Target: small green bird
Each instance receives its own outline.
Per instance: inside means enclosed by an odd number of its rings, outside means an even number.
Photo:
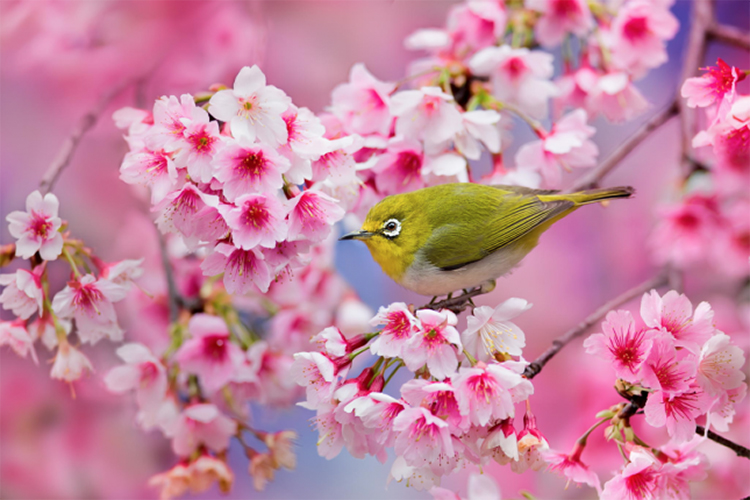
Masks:
[[[509,272],[537,245],[539,236],[555,222],[584,205],[615,198],[628,198],[635,192],[631,186],[588,190],[570,194],[512,186],[491,186],[468,183],[454,183],[425,188],[412,192],[387,197],[371,208],[360,230],[344,235],[341,240],[357,239],[365,242],[373,257],[387,275],[402,286],[419,294],[438,297],[460,290],[481,286],[488,291],[492,289],[496,278]]]

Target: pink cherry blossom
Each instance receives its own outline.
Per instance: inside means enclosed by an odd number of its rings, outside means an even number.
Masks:
[[[439,87],[423,87],[418,90],[412,90],[397,92],[391,98],[391,112],[396,118],[395,129],[397,134],[401,135],[408,139],[421,140],[425,143],[426,149],[440,144],[454,137],[461,130],[461,115],[451,95],[444,93]]]
[[[600,496],[601,500],[627,500],[647,498],[656,498],[657,483],[660,464],[654,457],[644,451],[637,450],[630,453],[628,464],[621,471],[605,484]]]
[[[403,360],[409,370],[416,371],[427,363],[427,368],[434,377],[441,380],[454,373],[458,365],[457,349],[461,350],[460,334],[455,328],[457,321],[456,315],[448,310],[436,311],[423,309],[416,312],[421,325],[420,331],[416,334],[403,346]]]
[[[356,164],[353,154],[361,148],[362,144],[361,140],[354,136],[346,136],[330,140],[325,139],[320,142],[322,154],[316,160],[312,161],[312,180],[316,182],[328,182],[336,186],[341,186],[361,182],[356,175]]]
[[[93,275],[88,274],[80,278],[70,281],[64,289],[56,294],[52,302],[53,312],[63,318],[74,318],[81,342],[94,344],[105,336],[114,341],[122,341],[123,331],[119,326],[113,303],[123,299],[128,291],[123,287],[103,278],[96,279]]]
[[[267,292],[272,279],[268,265],[262,252],[256,248],[245,250],[223,243],[219,243],[201,265],[204,275],[213,276],[223,273],[223,283],[228,293],[241,295],[253,290],[253,284],[263,293]]]
[[[750,177],[750,123],[750,96],[741,96],[734,101],[728,111],[720,108],[714,121],[707,130],[699,132],[693,139],[693,146],[697,148],[712,145],[715,159],[714,168],[718,175],[743,182]]]
[[[638,77],[643,75],[648,69],[657,67],[667,61],[665,41],[672,39],[679,29],[679,23],[664,4],[643,0],[634,0],[625,4],[619,9],[611,27],[612,45],[611,49],[613,63]]]
[[[90,360],[81,352],[66,342],[60,344],[56,353],[50,374],[51,378],[72,382],[82,377],[85,371],[94,372]]]
[[[722,59],[718,57],[716,66],[710,66],[702,69],[706,72],[702,76],[689,78],[684,82],[681,91],[681,96],[687,99],[687,105],[692,108],[697,107],[706,107],[718,102],[720,110],[724,99],[734,99],[735,85],[745,78],[746,74],[737,68],[728,65]]]
[[[33,360],[38,363],[37,357],[34,347],[34,340],[26,328],[25,323],[22,319],[18,319],[10,322],[6,321],[0,321],[0,346],[9,345],[14,351],[18,355],[24,358],[30,353]]]
[[[560,44],[567,33],[571,33],[581,37],[586,36],[593,25],[592,16],[587,3],[582,0],[531,0],[526,3],[525,7],[541,12],[542,16],[537,22],[535,28],[536,37],[542,46],[550,48]]]
[[[501,118],[500,114],[493,110],[475,110],[462,113],[462,121],[463,129],[458,132],[454,139],[456,149],[464,156],[469,159],[476,160],[480,159],[482,152],[481,144],[491,153],[498,153],[501,148],[501,134],[498,124]]]
[[[380,333],[370,345],[370,350],[373,355],[389,357],[402,357],[406,344],[419,330],[419,322],[405,303],[401,302],[391,303],[387,308],[381,306],[377,314],[369,323],[373,326],[384,325]]]
[[[602,357],[610,363],[615,370],[615,376],[632,383],[637,383],[640,379],[640,370],[651,350],[655,331],[636,327],[632,314],[628,310],[609,311],[602,325],[603,333],[593,334],[584,341],[584,347],[587,353]]]
[[[461,408],[457,399],[459,387],[451,384],[448,380],[441,382],[432,382],[422,379],[414,379],[405,383],[401,388],[402,399],[406,401],[413,407],[423,407],[429,410],[431,414],[442,419],[448,423],[452,434],[460,435],[470,427],[469,413],[465,408]]]
[[[239,367],[245,361],[245,355],[240,347],[231,341],[229,331],[226,324],[222,318],[206,314],[196,314],[190,320],[188,328],[191,338],[185,341],[175,354],[175,358],[183,371],[197,375],[203,388],[209,393],[213,393],[220,389],[234,378]]]
[[[541,140],[524,144],[518,151],[516,157],[516,162],[520,169],[528,169],[540,172],[547,187],[559,187],[562,181],[561,167],[569,171],[573,168],[584,168],[594,166],[598,155],[598,148],[592,141],[588,140],[595,132],[594,128],[587,125],[587,113],[582,109],[577,109],[560,119],[553,127],[549,134]]]
[[[284,183],[282,176],[290,167],[290,163],[288,159],[282,156],[272,148],[263,144],[255,143],[250,143],[243,139],[236,142],[227,144],[214,158],[214,176],[221,182],[224,195],[231,202],[235,201],[240,195],[248,193],[273,191],[282,187]]]
[[[707,394],[718,395],[724,392],[738,387],[744,383],[745,375],[741,369],[745,362],[745,358],[742,349],[735,345],[731,344],[731,338],[726,334],[717,332],[702,346],[697,370],[696,381]]]
[[[297,384],[306,387],[307,402],[305,404],[307,408],[316,409],[323,402],[328,401],[331,397],[336,387],[336,368],[333,362],[323,354],[315,352],[299,352],[294,354],[294,362],[290,368],[289,375]]]
[[[737,404],[744,400],[748,388],[747,384],[744,383],[735,388],[722,393],[711,405],[707,413],[707,419],[706,428],[712,427],[721,432],[727,432],[729,429],[729,424],[733,422]]]
[[[507,11],[503,1],[470,0],[461,4],[454,5],[448,13],[446,25],[451,44],[451,52],[459,58],[463,58],[483,48],[494,45],[505,34],[507,19]]]
[[[397,415],[393,421],[393,429],[398,432],[394,448],[397,455],[405,458],[408,463],[416,465],[426,465],[437,460],[440,455],[444,454],[449,456],[453,455],[453,446],[447,422],[431,414],[426,408],[406,408]]]
[[[175,142],[183,139],[183,135],[186,128],[186,123],[193,117],[193,111],[196,107],[193,96],[189,94],[181,94],[179,101],[176,96],[163,96],[155,101],[153,109],[153,119],[154,127],[150,130],[146,139],[147,146],[151,149],[156,150],[166,148],[172,150]]]
[[[288,211],[281,202],[272,195],[256,194],[244,194],[235,201],[236,207],[229,209],[225,209],[224,217],[232,231],[232,237],[235,244],[245,250],[249,250],[259,245],[268,248],[273,248],[277,242],[284,240],[287,236],[288,224],[285,218]]]
[[[405,403],[386,394],[377,392],[372,392],[366,396],[352,402],[349,406],[356,416],[361,419],[363,424],[369,429],[376,429],[375,439],[384,446],[390,447],[394,445],[396,433],[393,432],[393,420],[407,407]]]
[[[683,442],[689,440],[696,432],[696,418],[707,411],[710,404],[709,398],[697,384],[693,384],[683,392],[672,394],[659,390],[650,392],[644,410],[646,422],[653,427],[666,427],[668,434],[677,442]]]
[[[396,88],[395,84],[381,81],[375,78],[362,63],[357,63],[351,69],[348,83],[338,85],[331,93],[331,110],[352,132],[364,135],[374,133],[385,135],[389,133],[393,119],[390,113],[389,107],[390,95]]]
[[[641,376],[645,386],[654,389],[659,389],[670,395],[678,394],[688,390],[692,380],[695,376],[697,368],[697,359],[695,355],[686,349],[678,349],[674,340],[667,332],[661,332],[652,338],[652,348],[643,364]]]
[[[488,361],[493,358],[496,352],[506,353],[515,356],[520,356],[525,345],[525,336],[522,330],[514,323],[509,320],[514,318],[532,306],[525,299],[511,298],[494,308],[482,306],[473,309],[472,314],[467,317],[467,329],[461,333],[462,343],[467,352],[479,361]]]
[[[112,368],[104,378],[104,382],[109,390],[116,393],[122,393],[132,390],[136,390],[136,397],[141,413],[141,421],[146,429],[153,427],[156,423],[159,411],[166,395],[167,387],[167,380],[166,369],[147,347],[138,343],[129,343],[117,348],[117,354],[126,364]]]
[[[546,439],[536,425],[536,420],[528,408],[524,417],[524,428],[517,434],[518,452],[518,459],[510,462],[512,470],[517,473],[522,473],[529,469],[538,471],[543,469],[547,465],[542,455],[549,449],[549,445]]]
[[[22,319],[27,319],[36,313],[43,317],[43,298],[44,294],[41,281],[41,274],[44,272],[45,266],[41,265],[30,271],[23,269],[19,269],[13,274],[0,274],[0,285],[5,287],[0,297],[0,303],[3,307],[3,309],[10,310],[17,316]]]
[[[599,479],[596,473],[591,470],[588,465],[584,464],[581,460],[581,455],[585,446],[578,441],[575,445],[571,453],[567,454],[550,450],[544,452],[542,455],[549,465],[549,470],[557,472],[564,476],[568,479],[568,485],[571,481],[581,484],[585,483],[599,492],[601,488]]]
[[[691,440],[684,443],[676,443],[672,441],[661,448],[662,455],[659,457],[667,457],[660,470],[657,485],[659,497],[667,497],[682,500],[689,500],[691,496],[689,481],[703,481],[707,475],[706,470],[708,466],[706,456],[693,449],[703,441],[699,436],[694,436]]]
[[[525,400],[533,393],[532,383],[501,364],[492,363],[488,365],[480,362],[472,368],[462,367],[453,379],[453,383],[457,390],[456,395],[462,414],[468,415],[471,423],[475,425],[483,426],[494,420],[502,420],[514,416],[514,403]]]
[[[131,151],[126,154],[120,168],[120,179],[126,183],[147,186],[151,191],[151,204],[158,204],[169,192],[177,187],[179,174],[173,160],[174,153],[167,152],[163,149],[152,150],[144,148],[135,151]]]
[[[181,457],[186,457],[193,453],[201,444],[213,451],[220,452],[228,448],[231,436],[235,434],[237,429],[237,422],[223,415],[215,405],[206,403],[188,406],[182,413],[179,418],[172,443],[173,452]]]
[[[144,259],[140,259],[125,259],[121,261],[110,263],[97,263],[97,267],[101,270],[101,276],[129,291],[134,281],[143,275],[144,269],[142,266]]]
[[[184,119],[186,126],[183,132],[183,137],[175,141],[171,145],[175,152],[174,161],[178,168],[186,168],[192,180],[205,183],[210,182],[214,175],[214,171],[212,163],[214,156],[222,145],[222,138],[219,134],[218,122],[210,121],[208,113],[202,108],[197,107],[192,110],[192,115],[189,120]]]
[[[33,341],[40,339],[47,349],[51,351],[58,345],[58,338],[55,323],[50,314],[36,319],[27,325],[28,331]],[[69,334],[72,328],[72,322],[61,318],[57,318],[57,324],[61,329],[65,336]]]
[[[159,213],[157,223],[162,232],[179,232],[186,239],[186,243],[190,246],[194,246],[200,241],[206,241],[211,242],[226,235],[228,231],[228,227],[219,210],[220,204],[218,196],[205,193],[191,183],[186,183],[182,188],[167,195],[153,210]]]
[[[281,90],[274,86],[267,85],[265,76],[258,66],[242,67],[235,80],[233,89],[221,90],[211,97],[208,108],[208,112],[219,120],[229,123],[234,137],[245,137],[252,142],[257,138],[260,142],[275,146],[286,143],[288,138],[286,125],[281,116],[291,103],[291,99]]]
[[[547,100],[557,94],[557,88],[550,80],[553,74],[553,55],[538,51],[531,51],[526,48],[514,49],[507,45],[501,46],[485,48],[474,55],[469,62],[470,70],[480,76],[489,76],[494,96],[502,102],[514,105],[535,118],[546,118],[548,106]]]
[[[502,465],[506,465],[512,461],[519,461],[519,450],[516,430],[513,425],[513,418],[508,418],[489,428],[489,432],[481,446],[481,450],[483,454],[489,453],[496,462]]]
[[[649,107],[649,103],[632,83],[627,73],[623,72],[612,72],[601,75],[590,69],[584,68],[576,74],[576,83],[586,94],[586,109],[593,117],[600,112],[610,121],[615,122],[629,121],[639,115]]]
[[[6,219],[9,223],[8,229],[12,236],[18,239],[16,243],[16,255],[25,259],[31,258],[37,251],[43,259],[49,261],[54,260],[61,254],[63,247],[63,238],[59,230],[62,225],[62,221],[58,216],[59,201],[54,194],[48,193],[43,196],[39,191],[34,191],[26,198],[26,212],[14,211],[7,215]]]
[[[345,210],[339,206],[336,200],[321,192],[308,189],[288,201],[289,211],[288,216],[289,224],[288,239],[293,240],[304,238],[314,242],[319,242],[325,239],[330,233],[332,226],[344,216]]]
[[[695,312],[689,299],[683,294],[679,294],[672,289],[662,297],[654,290],[649,293],[644,295],[641,302],[641,315],[646,325],[652,328],[660,328],[668,332],[674,337],[676,345],[686,347],[697,353],[699,349],[714,333],[713,318],[715,314],[707,302],[702,302],[696,307]]]

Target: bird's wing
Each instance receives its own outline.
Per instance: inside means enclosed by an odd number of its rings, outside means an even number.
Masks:
[[[485,214],[471,214],[472,207],[462,207],[467,213],[453,219],[471,220],[471,224],[445,224],[436,229],[423,247],[423,255],[431,264],[444,270],[453,270],[480,260],[497,250],[518,240],[543,224],[571,209],[574,205],[573,201],[559,200],[544,202],[533,196],[510,193],[502,198],[497,208],[489,217]]]

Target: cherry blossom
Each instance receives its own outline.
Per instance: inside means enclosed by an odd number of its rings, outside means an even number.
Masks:
[[[448,310],[438,311],[426,310],[417,310],[417,317],[421,324],[420,331],[405,344],[403,352],[403,359],[406,365],[410,370],[415,371],[426,364],[428,369],[433,376],[439,380],[449,376],[457,369],[458,361],[456,349],[461,349],[460,333],[453,326],[458,322],[455,314]]]
[[[308,189],[288,201],[289,211],[288,215],[289,227],[287,238],[291,240],[303,238],[315,242],[323,241],[330,233],[332,226],[344,216],[345,210],[340,207],[335,199],[321,192]]]
[[[696,418],[707,411],[710,402],[707,396],[700,387],[694,384],[683,391],[676,394],[658,390],[650,393],[644,409],[646,422],[653,427],[661,427],[665,426],[670,436],[677,442],[685,442],[695,435],[696,427]]]
[[[440,454],[453,455],[453,446],[448,427],[448,423],[433,415],[426,408],[406,408],[397,415],[393,421],[393,428],[400,433],[396,437],[394,447],[396,454],[405,458],[408,463],[416,465],[426,465],[437,460]]]
[[[34,340],[25,326],[25,322],[20,319],[13,321],[0,321],[0,346],[9,345],[14,351],[18,355],[24,358],[30,353],[33,360],[38,363],[34,346]]]
[[[60,344],[56,353],[50,374],[51,378],[72,382],[82,377],[85,371],[93,372],[93,368],[88,358],[80,351],[66,342]]]
[[[91,273],[82,277],[70,281],[64,289],[56,294],[52,301],[52,306],[54,313],[63,318],[71,318],[75,319],[78,335],[82,342],[94,344],[105,336],[114,341],[122,340],[123,332],[117,322],[117,318],[113,303],[123,299],[127,292],[126,288],[103,278],[96,279]]]
[[[501,148],[501,137],[500,130],[497,126],[502,116],[494,110],[473,110],[462,114],[463,129],[459,131],[454,138],[456,149],[464,156],[468,159],[477,160],[481,157],[482,150],[480,144],[483,144],[489,153],[498,153]]]
[[[186,123],[192,119],[194,110],[196,106],[192,94],[182,94],[179,99],[175,96],[163,96],[155,101],[153,108],[153,120],[154,128],[148,132],[147,146],[152,150],[165,149],[173,150],[175,143],[182,140],[187,127]]]
[[[175,358],[183,370],[198,376],[204,389],[210,393],[214,393],[234,378],[239,367],[245,361],[245,355],[240,347],[231,341],[229,331],[223,319],[219,317],[206,314],[196,314],[190,320],[188,327],[191,338],[185,341],[175,354]]]
[[[605,484],[601,493],[600,498],[604,500],[627,500],[637,498],[656,498],[658,474],[660,463],[652,456],[645,451],[635,450],[630,453],[628,464],[616,475]]]
[[[380,81],[373,76],[361,62],[351,67],[348,83],[341,84],[334,88],[331,94],[331,110],[353,133],[366,134],[376,133],[385,135],[389,133],[393,119],[390,112],[390,95],[395,89],[395,84]]]
[[[398,92],[391,97],[391,112],[396,118],[395,129],[397,134],[409,139],[420,140],[424,141],[427,151],[450,139],[461,130],[461,114],[454,103],[451,95],[447,94],[437,87],[423,87],[418,90],[411,90]]]
[[[722,59],[718,57],[716,66],[710,66],[702,69],[707,72],[699,77],[691,77],[684,82],[681,89],[681,96],[687,99],[687,107],[706,107],[718,102],[720,110],[724,100],[734,98],[736,84],[747,76],[737,68],[728,65]]]
[[[62,221],[58,216],[59,201],[54,194],[48,193],[43,196],[39,191],[34,191],[26,198],[26,212],[14,211],[7,215],[6,219],[9,223],[8,229],[12,236],[18,239],[16,243],[16,255],[25,259],[31,258],[37,251],[43,259],[49,261],[55,260],[61,253],[63,249],[63,238],[59,230],[62,225]]]
[[[566,33],[572,33],[580,37],[585,36],[593,26],[593,20],[587,3],[582,0],[531,0],[526,3],[526,7],[539,11],[542,15],[535,27],[535,34],[541,45],[545,47],[553,47],[561,43]]]
[[[258,248],[243,250],[224,243],[218,243],[214,249],[213,253],[206,257],[201,265],[204,275],[213,276],[223,273],[223,283],[228,293],[241,295],[253,290],[253,286],[257,287],[263,293],[267,292],[273,277],[263,254]]]
[[[212,241],[226,235],[228,228],[226,223],[219,210],[220,204],[218,196],[205,193],[191,183],[187,183],[180,189],[170,193],[152,209],[158,213],[157,224],[162,232],[178,232],[182,234],[189,246],[194,246],[200,241]]]
[[[151,203],[156,204],[162,201],[167,194],[177,187],[178,179],[180,175],[173,160],[174,154],[163,149],[154,150],[144,148],[126,153],[120,168],[120,179],[126,183],[142,185],[151,188]]]
[[[183,411],[179,418],[172,443],[173,452],[181,457],[186,457],[193,453],[201,444],[213,451],[220,452],[228,449],[230,437],[237,431],[237,422],[223,415],[215,405],[206,403],[190,405]]]
[[[285,239],[288,231],[288,224],[285,220],[288,211],[281,202],[272,195],[258,194],[245,194],[235,199],[236,207],[229,209],[224,209],[224,217],[231,230],[234,243],[244,250],[249,250],[259,245],[268,248],[273,248],[276,243]]]
[[[419,331],[420,323],[404,302],[395,302],[386,307],[381,306],[377,314],[370,322],[371,326],[384,325],[384,327],[370,346],[370,351],[375,355],[390,357],[402,357],[407,342]]]
[[[231,202],[235,201],[240,195],[247,193],[272,191],[281,188],[284,182],[282,176],[290,167],[290,162],[273,149],[263,144],[251,143],[241,139],[235,143],[229,143],[215,155],[213,161],[214,175],[222,184],[222,190],[225,197]]]
[[[307,402],[304,404],[308,407],[317,408],[318,404],[329,400],[333,393],[336,387],[336,368],[333,362],[327,357],[320,353],[314,352],[300,352],[294,354],[294,362],[291,367],[289,375],[298,384],[306,387]]]
[[[745,362],[745,358],[742,349],[735,345],[731,345],[731,338],[723,333],[717,333],[707,340],[702,347],[698,363],[696,379],[701,388],[709,394],[716,395],[741,386],[746,376],[741,369]]]
[[[462,343],[465,349],[476,359],[483,361],[487,361],[493,357],[496,352],[506,353],[515,356],[519,356],[525,344],[525,336],[522,330],[514,323],[509,320],[514,318],[532,306],[525,299],[511,298],[494,308],[483,306],[475,308],[471,315],[467,317],[467,329],[461,333]]]
[[[647,326],[654,328],[661,328],[668,332],[674,337],[676,345],[686,347],[697,353],[700,346],[704,344],[714,333],[713,318],[715,314],[707,302],[701,302],[694,311],[690,300],[683,294],[679,294],[673,290],[669,291],[661,298],[657,292],[653,290],[648,294],[644,294],[641,303],[641,315]]]
[[[174,161],[178,168],[187,168],[187,172],[194,181],[208,183],[213,178],[214,170],[212,163],[215,155],[221,147],[222,139],[219,133],[218,122],[210,121],[208,113],[203,108],[195,107],[189,120],[184,120],[186,126],[182,138],[174,141],[171,145],[175,152]]]
[[[449,12],[446,23],[447,33],[450,38],[453,53],[460,57],[464,57],[486,47],[492,46],[505,32],[508,14],[503,1],[470,0],[464,3],[453,6]]]
[[[291,103],[291,99],[281,90],[274,86],[267,85],[265,76],[258,66],[242,67],[235,80],[233,89],[221,90],[212,96],[209,103],[208,112],[219,120],[229,123],[233,134],[237,138],[244,137],[251,141],[257,139],[261,142],[274,146],[286,143],[288,138],[287,128],[282,116]]]
[[[653,337],[653,346],[647,358],[644,362],[642,370],[642,377],[644,382],[648,387],[661,390],[670,395],[674,395],[687,391],[691,383],[691,379],[695,376],[697,368],[697,357],[686,349],[677,350],[675,340],[668,334],[663,332]]]
[[[527,169],[539,171],[546,185],[554,188],[560,186],[562,179],[560,167],[570,171],[571,168],[582,168],[594,166],[598,155],[598,148],[592,141],[588,140],[595,132],[594,128],[587,125],[587,113],[582,109],[577,109],[559,120],[542,140],[526,143],[519,149],[516,155],[516,162],[520,169]]]
[[[585,446],[578,441],[571,452],[567,454],[550,450],[543,453],[544,459],[548,462],[550,471],[555,471],[565,476],[568,480],[568,484],[572,481],[579,483],[584,483],[600,491],[601,487],[599,479],[596,473],[592,471],[589,467],[581,461],[581,455]]]
[[[610,72],[602,75],[590,70],[581,70],[576,76],[576,83],[586,94],[586,109],[593,116],[601,112],[609,121],[618,122],[630,120],[639,115],[649,107],[649,103],[632,83],[627,73],[623,72]]]
[[[27,319],[36,313],[43,317],[43,298],[44,294],[40,278],[45,269],[44,265],[35,267],[32,271],[23,269],[19,269],[13,274],[0,274],[0,285],[5,287],[0,297],[0,303],[3,307],[3,309],[10,310],[17,316],[22,319]]]

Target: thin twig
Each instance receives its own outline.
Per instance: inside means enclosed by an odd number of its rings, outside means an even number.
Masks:
[[[97,102],[88,112],[83,115],[78,124],[65,142],[55,158],[46,171],[41,180],[39,186],[39,190],[43,195],[49,193],[52,189],[62,171],[69,165],[73,155],[79,143],[87,131],[91,129],[96,123],[103,112],[113,99],[121,93],[126,88],[133,84],[134,79],[126,79],[103,94]]]
[[[667,282],[667,274],[663,271],[658,275],[630,289],[606,303],[587,317],[580,323],[552,342],[552,346],[546,350],[543,354],[536,358],[525,370],[524,375],[526,378],[531,379],[539,373],[548,361],[570,342],[584,333],[593,325],[599,321],[611,310],[652,289],[664,286]]]
[[[576,181],[566,192],[573,192],[596,187],[601,179],[617,166],[620,162],[654,131],[678,113],[679,109],[676,99],[666,108],[654,116],[648,121],[627,140],[623,143],[603,162],[597,167]]]
[[[722,24],[714,23],[709,28],[707,33],[709,40],[715,40],[750,51],[750,34],[742,30],[735,27]]]
[[[161,257],[167,283],[168,295],[168,304],[170,320],[171,323],[175,323],[179,316],[179,310],[182,300],[176,286],[172,265],[169,258],[165,238],[157,228]]]
[[[470,290],[458,296],[446,299],[441,301],[428,304],[421,307],[418,309],[431,309],[433,310],[448,309],[457,314],[467,308],[471,305],[470,299],[474,297],[489,292],[485,291],[481,286]]]

